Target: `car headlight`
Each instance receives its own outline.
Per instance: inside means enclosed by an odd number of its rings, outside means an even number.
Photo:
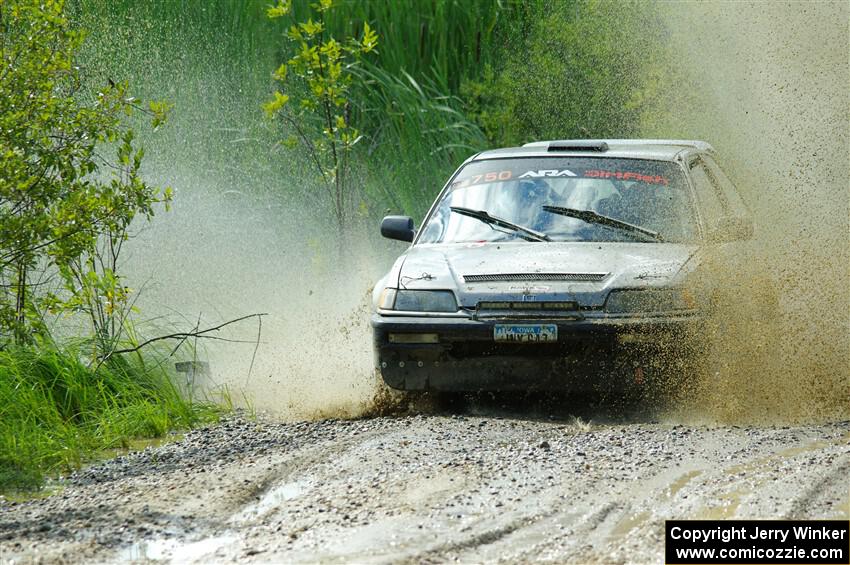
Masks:
[[[696,305],[694,298],[686,289],[636,289],[632,290],[615,290],[610,293],[605,303],[605,311],[609,313],[640,313],[663,312],[694,309]]]
[[[446,290],[408,290],[387,288],[381,293],[378,303],[379,308],[389,310],[419,312],[456,312],[458,308],[453,292]]]

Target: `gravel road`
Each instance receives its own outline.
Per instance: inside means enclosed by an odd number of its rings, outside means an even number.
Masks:
[[[0,502],[0,563],[84,561],[259,562],[511,562],[535,560],[577,563],[661,563],[664,518],[850,518],[850,421],[814,426],[752,428],[675,425],[671,423],[534,419],[520,414],[450,415],[433,413],[368,419],[281,423],[230,418],[213,427],[192,431],[173,443],[120,457],[77,472],[55,495],[23,503]]]

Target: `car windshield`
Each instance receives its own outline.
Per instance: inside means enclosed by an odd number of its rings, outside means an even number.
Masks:
[[[419,243],[491,242],[529,239],[528,232],[506,228],[507,223],[545,235],[548,241],[591,241],[679,242],[694,240],[695,224],[691,198],[682,170],[672,162],[634,159],[545,157],[483,160],[470,163],[457,174],[423,227]],[[537,243],[545,244],[546,239],[536,238]]]

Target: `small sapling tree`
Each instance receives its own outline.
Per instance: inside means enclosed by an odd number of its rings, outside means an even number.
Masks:
[[[352,69],[363,56],[376,52],[378,36],[365,22],[361,38],[349,37],[336,40],[326,27],[325,14],[333,8],[334,0],[320,0],[309,5],[316,18],[300,22],[292,21],[286,36],[295,46],[295,54],[275,71],[274,77],[282,86],[263,107],[269,116],[279,116],[294,133],[284,144],[291,148],[301,145],[307,153],[321,184],[325,189],[341,238],[345,231],[352,193],[350,170],[352,149],[362,137],[353,123],[349,92],[355,77]],[[269,8],[267,13],[270,18],[278,18],[291,15],[291,0],[278,0],[277,4]],[[296,104],[291,97],[299,98]]]

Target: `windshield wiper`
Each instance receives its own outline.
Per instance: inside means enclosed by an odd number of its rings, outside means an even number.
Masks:
[[[477,219],[491,226],[496,226],[510,230],[517,233],[526,240],[533,241],[551,241],[549,237],[545,234],[511,222],[495,216],[490,215],[487,211],[481,210],[476,210],[462,207],[452,206],[450,210],[459,214]]]
[[[619,220],[599,214],[591,210],[583,210],[554,206],[544,205],[542,209],[548,212],[579,219],[589,223],[593,223],[634,233],[638,233],[652,238],[662,243],[665,239],[657,232]]]

